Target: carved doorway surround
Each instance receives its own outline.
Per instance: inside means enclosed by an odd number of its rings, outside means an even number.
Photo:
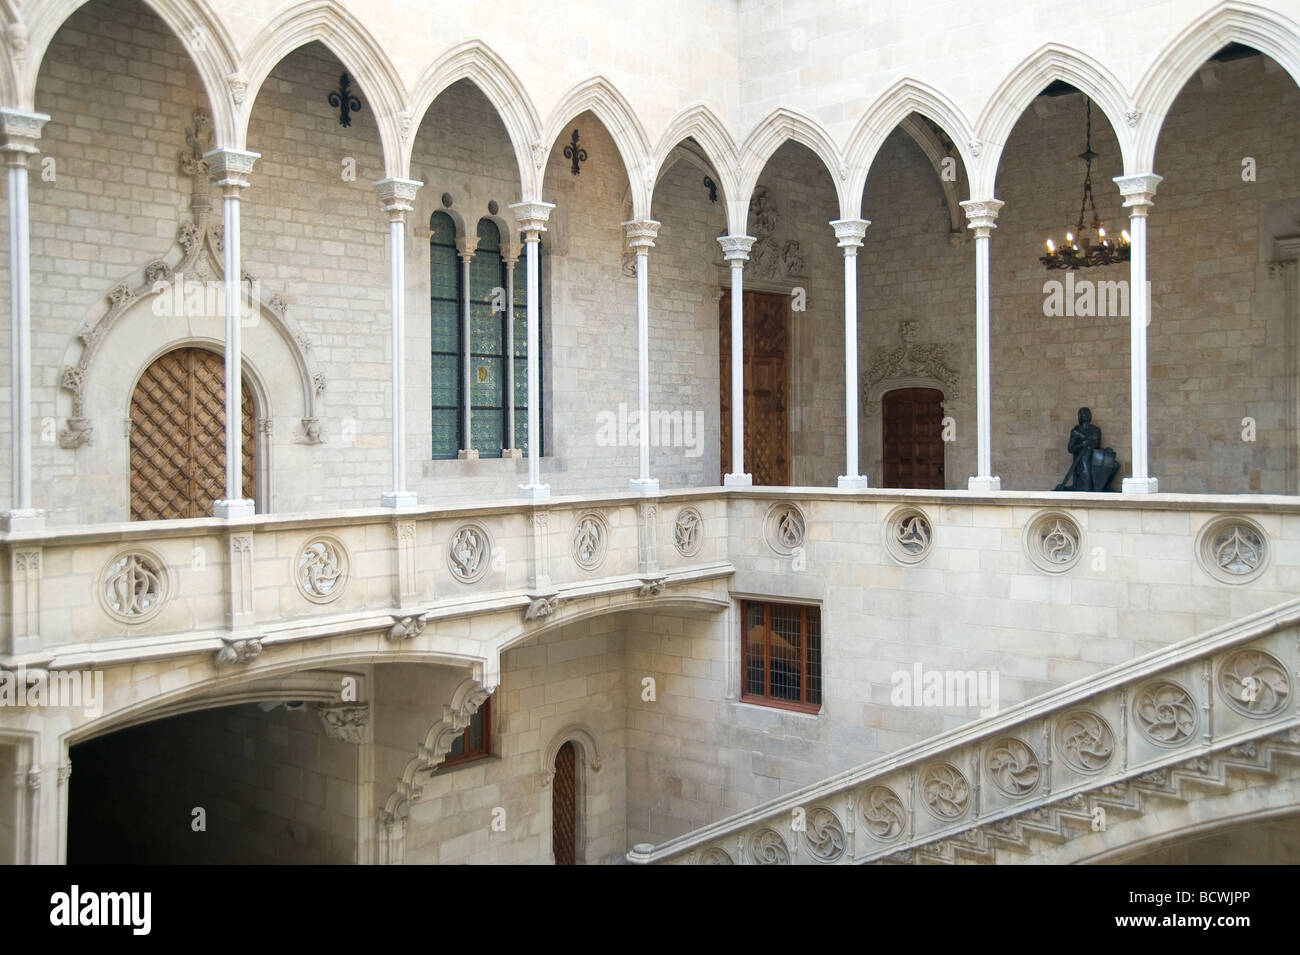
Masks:
[[[213,501],[225,497],[225,411],[224,356],[202,347],[181,347],[164,353],[147,367],[133,390],[130,409],[130,511],[132,520],[167,520],[212,516]],[[256,495],[257,453],[255,435],[256,410],[252,390],[244,379],[242,401],[242,458],[244,495]]]
[[[789,411],[790,379],[790,295],[746,290],[744,294],[744,466],[753,476],[754,485],[788,486],[790,482],[790,434]],[[720,328],[720,455],[722,476],[729,472],[731,443],[730,292],[724,291],[719,302]]]
[[[945,445],[942,439],[943,395],[938,389],[921,387],[891,390],[882,399],[883,488],[941,489],[945,488]]]

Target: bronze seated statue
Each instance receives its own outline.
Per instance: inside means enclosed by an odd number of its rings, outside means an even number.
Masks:
[[[1101,430],[1091,422],[1091,410],[1084,406],[1078,410],[1078,424],[1071,430],[1067,450],[1074,458],[1062,481],[1053,489],[1057,491],[1074,491],[1095,492],[1106,491],[1119,468],[1114,448],[1101,447]]]

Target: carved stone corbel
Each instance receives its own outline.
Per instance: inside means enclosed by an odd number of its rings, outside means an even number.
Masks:
[[[317,713],[327,737],[355,744],[365,743],[370,719],[370,708],[368,703],[329,703],[321,703],[317,705]]]
[[[214,654],[214,662],[216,666],[223,667],[249,663],[260,655],[263,649],[262,640],[259,636],[251,638],[223,638],[226,644]]]
[[[425,630],[428,620],[428,614],[419,615],[394,616],[394,623],[388,631],[387,638],[390,642],[400,642],[420,636]]]
[[[546,617],[554,613],[558,605],[559,597],[554,595],[552,596],[536,596],[530,597],[530,602],[524,613],[524,621],[527,622]]]

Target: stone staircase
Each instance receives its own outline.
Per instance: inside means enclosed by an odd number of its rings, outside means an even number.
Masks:
[[[1294,600],[1126,663],[661,844],[636,846],[626,857],[633,864],[942,864],[1105,861],[1179,833],[1200,830],[1233,819],[1300,809],[1300,719],[1295,683],[1300,671],[1300,600]]]

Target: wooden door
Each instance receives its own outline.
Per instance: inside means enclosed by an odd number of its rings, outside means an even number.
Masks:
[[[754,485],[788,485],[790,480],[789,443],[789,296],[756,292],[744,292],[744,467],[753,477]],[[721,472],[724,476],[731,468],[731,415],[730,292],[724,292],[720,302]]]
[[[561,746],[556,755],[554,768],[555,772],[552,787],[552,839],[554,860],[556,865],[576,865],[577,821],[577,807],[576,748],[571,740]]]
[[[882,400],[884,487],[896,488],[941,489],[945,487],[944,466],[944,444],[942,438],[943,394],[935,388],[907,388],[888,392]]]
[[[212,516],[214,500],[225,498],[225,399],[224,356],[206,349],[187,347],[167,352],[152,363],[142,375],[134,391],[131,406],[130,464],[131,520],[158,520]],[[246,498],[255,498],[254,404],[246,381],[242,389],[242,454],[243,492]]]

